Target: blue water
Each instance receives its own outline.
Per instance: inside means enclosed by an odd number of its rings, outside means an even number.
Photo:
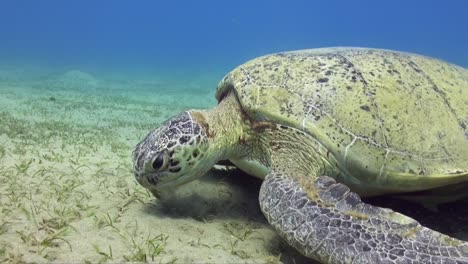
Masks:
[[[187,74],[207,73],[221,76],[232,68],[248,59],[265,54],[279,51],[329,46],[361,46],[394,49],[420,53],[439,58],[468,67],[468,1],[399,0],[385,1],[367,0],[351,1],[273,0],[257,1],[251,0],[229,1],[212,0],[136,1],[111,1],[79,0],[75,1],[51,0],[32,1],[22,0],[3,0],[0,4],[0,58],[3,63],[33,63],[41,65],[60,65],[94,70],[114,70]]]
[[[277,263],[307,263],[277,235],[262,214],[258,205],[259,183],[236,171],[211,171],[208,177],[189,186],[190,195],[164,203],[145,191],[135,180],[132,150],[148,133],[168,118],[191,108],[212,108],[216,103],[213,94],[218,81],[233,68],[249,59],[274,52],[332,46],[356,46],[391,49],[423,54],[468,67],[468,0],[233,0],[0,0],[0,263],[63,263],[143,261],[152,259],[154,263]],[[468,241],[468,208],[466,199],[458,203],[441,206],[438,213],[407,202],[379,200],[374,204],[391,207],[451,236]],[[445,201],[448,197],[442,195],[428,201]],[[454,197],[463,193],[459,185],[453,192]],[[434,87],[434,91],[445,98],[445,94]],[[367,218],[358,212],[356,218]]]

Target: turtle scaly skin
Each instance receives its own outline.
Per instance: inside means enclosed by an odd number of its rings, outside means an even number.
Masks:
[[[135,174],[137,181],[157,195],[204,175],[217,161],[228,159],[241,169],[264,180],[259,195],[260,206],[268,221],[287,242],[306,256],[324,263],[468,263],[468,243],[447,236],[422,226],[415,220],[391,210],[370,205],[361,201],[360,196],[402,193],[433,189],[468,181],[468,70],[434,59],[413,54],[382,50],[354,48],[330,48],[280,53],[257,58],[235,69],[220,82],[216,94],[219,104],[211,110],[191,110],[174,117],[152,132],[136,146],[134,153]]]

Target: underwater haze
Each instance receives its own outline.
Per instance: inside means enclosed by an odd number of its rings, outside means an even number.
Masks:
[[[171,200],[160,200],[136,182],[131,152],[147,133],[174,115],[189,109],[208,109],[217,104],[214,94],[217,84],[231,69],[255,57],[282,51],[338,46],[368,47],[397,50],[426,55],[468,68],[468,0],[391,0],[342,0],[241,0],[237,1],[207,0],[75,0],[1,0],[0,5],[0,263],[110,263],[133,262],[170,263],[311,263],[278,236],[263,215],[257,202],[261,181],[229,166],[217,166],[204,177],[180,189]],[[468,240],[467,201],[440,206],[437,210],[406,202],[379,200],[374,203],[398,209],[431,228],[460,239]]]
[[[133,70],[155,70],[166,73],[179,72],[211,72],[224,73],[248,59],[264,54],[288,50],[333,46],[359,46],[400,50],[431,55],[464,66],[468,66],[468,33],[466,29],[468,22],[468,2],[461,0],[438,1],[434,0],[420,1],[374,1],[370,0],[354,1],[309,1],[305,0],[235,1],[148,1],[94,1],[90,0],[74,1],[36,1],[19,0],[15,1],[2,1],[0,11],[0,54],[2,61],[31,62],[39,64],[63,65],[72,66],[76,65],[103,70],[114,69]]]

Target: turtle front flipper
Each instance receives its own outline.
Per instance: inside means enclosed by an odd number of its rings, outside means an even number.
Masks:
[[[370,205],[362,202],[359,196],[344,185],[336,182],[333,178],[325,176],[311,178],[304,175],[288,175],[283,169],[273,170],[265,179],[262,185],[259,198],[262,211],[268,220],[285,240],[306,256],[324,263],[448,263],[468,263],[468,243],[455,239],[432,230],[421,225],[415,220],[391,210]]]

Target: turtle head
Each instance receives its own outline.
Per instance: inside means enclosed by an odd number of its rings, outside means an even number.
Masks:
[[[142,185],[156,195],[193,180],[205,174],[216,162],[215,157],[211,157],[207,155],[208,143],[207,135],[204,126],[192,117],[192,112],[184,112],[166,121],[159,127],[152,131],[138,144],[137,144],[133,153],[133,159],[136,179]]]

